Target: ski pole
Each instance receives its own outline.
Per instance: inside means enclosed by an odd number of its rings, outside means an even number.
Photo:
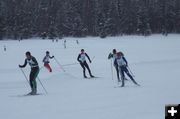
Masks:
[[[22,73],[23,74],[25,78],[29,85],[29,83],[28,79],[24,72],[22,68],[20,68]]]
[[[117,87],[116,84],[116,80],[114,80],[113,73],[113,59],[111,59],[111,71],[112,81],[115,89]]]
[[[47,94],[48,94],[47,90],[46,90],[41,81],[38,76],[37,78],[38,80],[46,93]]]
[[[133,78],[134,77],[136,76],[134,75],[129,67],[130,66],[127,66],[129,71],[130,71],[130,72]]]
[[[40,69],[41,70],[45,67],[43,66],[41,66]]]
[[[94,60],[95,56],[94,55],[91,61],[92,62]]]
[[[56,62],[65,73],[65,70],[55,57],[54,58],[54,59]]]
[[[54,56],[54,59],[56,62],[58,64],[65,74],[74,78],[76,78],[76,77],[65,71],[65,70],[62,65],[58,62],[58,61]],[[79,63],[78,62],[78,64],[79,64]]]
[[[112,62],[112,58],[111,60],[111,64],[110,64],[111,66],[111,70],[112,80],[114,80],[113,77],[113,68],[112,64],[113,66]]]
[[[69,64],[62,65],[60,66],[65,66],[76,65],[80,63],[73,63]]]

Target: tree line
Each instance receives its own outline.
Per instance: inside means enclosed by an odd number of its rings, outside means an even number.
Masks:
[[[160,34],[168,35],[168,33],[180,33],[180,0],[0,0],[0,39],[8,38],[17,39],[21,39],[35,37],[50,38],[54,38],[56,37],[61,38],[67,36],[79,37],[92,36],[99,36],[103,38],[107,36],[128,35],[136,34],[145,36],[157,33]]]

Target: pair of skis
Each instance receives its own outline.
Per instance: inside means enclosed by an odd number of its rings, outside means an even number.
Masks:
[[[95,76],[93,77],[87,77],[83,79],[92,79],[101,78],[96,76]]]
[[[114,88],[121,88],[126,86],[124,85],[123,87],[122,85],[121,81],[122,82],[121,80],[120,82],[118,81],[119,82],[114,81]],[[142,86],[140,84],[136,83],[135,85],[139,87],[140,86]],[[129,80],[124,80],[127,81]]]

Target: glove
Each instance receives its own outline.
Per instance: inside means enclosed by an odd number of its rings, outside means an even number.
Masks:
[[[90,60],[89,62],[91,63],[93,61]]]
[[[18,68],[22,68],[21,65],[17,65],[20,67]]]
[[[54,58],[54,56],[51,57]]]

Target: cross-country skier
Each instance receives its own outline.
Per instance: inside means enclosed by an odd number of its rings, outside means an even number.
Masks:
[[[140,86],[133,78],[129,72],[127,68],[128,67],[128,63],[123,54],[121,53],[123,52],[118,52],[117,54],[117,58],[115,60],[116,64],[117,63],[119,70],[121,74],[122,79],[122,83],[121,87],[124,87],[124,83],[125,77],[124,73],[126,73],[130,78],[133,82],[135,84],[139,86]]]
[[[66,49],[66,41],[65,39],[63,44],[65,49]]]
[[[80,64],[83,69],[83,74],[84,78],[88,78],[87,77],[85,72],[87,67],[87,71],[88,70],[90,77],[94,78],[93,77],[95,76],[93,76],[89,67],[86,61],[86,56],[91,64],[91,59],[90,58],[87,54],[87,53],[84,52],[84,49],[81,49],[81,52],[78,56],[77,60],[78,60]]]
[[[108,59],[110,59],[113,58],[113,64],[116,70],[116,73],[117,73],[117,78],[119,83],[120,82],[120,77],[119,77],[119,68],[118,68],[118,65],[117,62],[115,62],[115,60],[117,58],[117,52],[116,49],[113,49],[112,53],[109,54],[108,56]],[[113,53],[113,54],[112,54]]]
[[[27,64],[28,62],[29,66],[30,64],[31,70],[29,77],[30,79],[29,78],[29,83],[31,88],[31,92],[28,94],[32,95],[36,95],[37,91],[37,87],[36,78],[38,76],[39,72],[39,68],[38,63],[35,57],[33,57],[29,51],[25,53],[26,57],[25,61],[23,65],[19,65],[20,68],[24,68]]]
[[[118,67],[118,65],[115,61],[115,60],[117,57],[117,53],[116,49],[113,49],[112,53],[109,53],[108,58],[109,59],[113,58],[113,64],[116,70],[118,82],[122,81],[120,79],[119,73],[120,73],[119,69],[120,70]],[[125,80],[129,80],[126,78],[125,76]],[[121,51],[122,55],[124,54],[122,53]]]
[[[79,44],[79,41],[77,40],[76,39],[76,43]]]
[[[43,58],[44,66],[45,67],[50,71],[48,72],[52,72],[52,69],[49,64],[51,62],[48,60],[54,58],[54,56],[50,56],[50,55],[49,51],[46,51],[46,56]]]
[[[4,51],[6,51],[6,46],[4,44]]]

